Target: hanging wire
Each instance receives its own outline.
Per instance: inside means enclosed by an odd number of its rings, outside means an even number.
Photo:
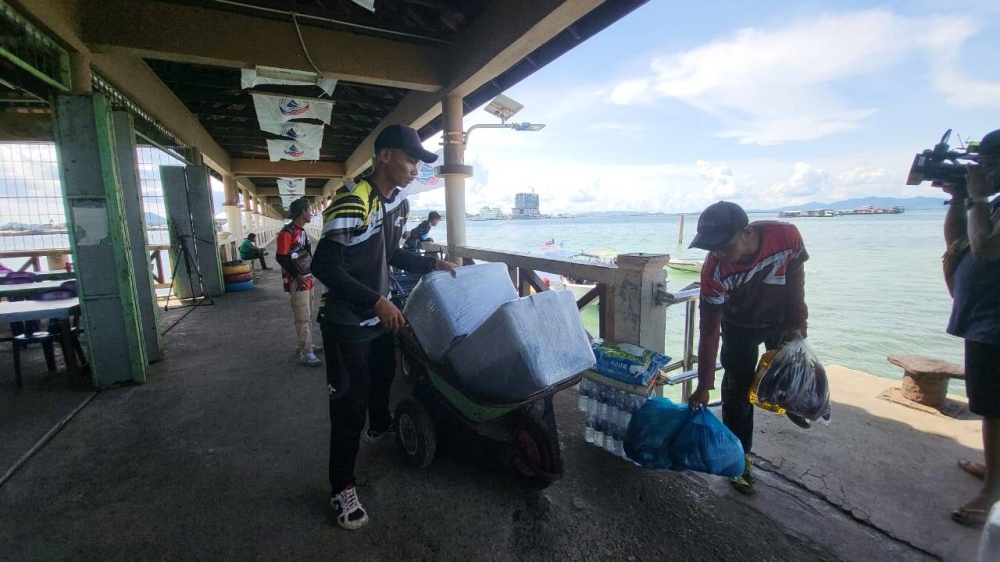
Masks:
[[[321,79],[325,78],[322,72],[313,61],[307,48],[297,18],[297,14],[292,13],[292,19],[303,51],[308,61]]]

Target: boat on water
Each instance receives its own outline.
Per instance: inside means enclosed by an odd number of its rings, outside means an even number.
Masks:
[[[696,273],[700,273],[704,264],[704,260],[680,259],[670,258],[666,267],[676,270]]]

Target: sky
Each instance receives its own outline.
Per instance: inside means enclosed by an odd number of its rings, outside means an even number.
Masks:
[[[510,210],[515,193],[533,188],[540,195],[543,214],[614,210],[693,213],[720,199],[733,200],[750,209],[774,208],[814,201],[829,202],[872,195],[893,197],[944,196],[936,187],[904,185],[914,154],[935,144],[947,128],[955,129],[951,141],[977,139],[1000,125],[1000,3],[960,0],[943,4],[921,1],[879,3],[848,1],[709,2],[684,4],[653,0],[504,93],[526,107],[511,120],[547,124],[540,133],[477,129],[469,138],[465,163],[475,165],[475,176],[467,181],[467,211],[475,213],[484,205]],[[411,196],[414,209],[445,208],[442,189]],[[465,126],[499,121],[479,108],[466,116]],[[440,148],[440,134],[424,143],[431,151]]]

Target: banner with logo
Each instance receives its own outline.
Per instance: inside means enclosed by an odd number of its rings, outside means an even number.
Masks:
[[[404,196],[408,196],[427,191],[430,191],[444,186],[444,179],[436,175],[436,167],[443,163],[442,153],[443,149],[439,149],[436,153],[438,158],[434,163],[430,164],[422,162],[420,164],[417,177],[407,186],[400,191]]]
[[[263,77],[259,75],[256,69],[241,69],[241,85],[244,90],[258,85],[293,85],[297,86],[306,85],[316,85],[328,95],[332,95],[337,83],[337,79],[327,78],[321,78],[314,80],[301,80]]]
[[[322,148],[324,126],[315,124],[290,122],[285,123],[270,121],[261,121],[260,126],[261,130],[270,133],[283,136],[290,139],[298,141],[303,145],[314,148]]]
[[[279,195],[284,196],[293,196],[300,197],[305,195],[305,178],[278,178],[277,181]]]
[[[257,94],[252,94],[257,117],[260,123],[271,122],[285,122],[295,119],[318,119],[329,125],[331,118],[333,103],[319,100],[304,98],[285,97]]]
[[[312,161],[319,160],[319,148],[311,147],[307,147],[298,141],[286,140],[272,140],[268,139],[267,144],[270,161],[275,162],[282,160],[302,161],[307,160]]]

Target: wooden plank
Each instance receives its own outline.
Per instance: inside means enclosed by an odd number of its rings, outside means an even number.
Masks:
[[[600,285],[597,285],[580,298],[577,302],[578,309],[581,310],[591,303],[595,300],[599,299],[602,291]],[[598,301],[600,305],[603,306],[603,302]]]
[[[533,271],[540,270],[579,279],[584,279],[598,283],[615,284],[618,278],[618,268],[613,265],[586,263],[569,260],[546,258],[528,254],[464,247],[449,248],[450,255],[483,261],[504,263],[509,266],[529,269]]]

